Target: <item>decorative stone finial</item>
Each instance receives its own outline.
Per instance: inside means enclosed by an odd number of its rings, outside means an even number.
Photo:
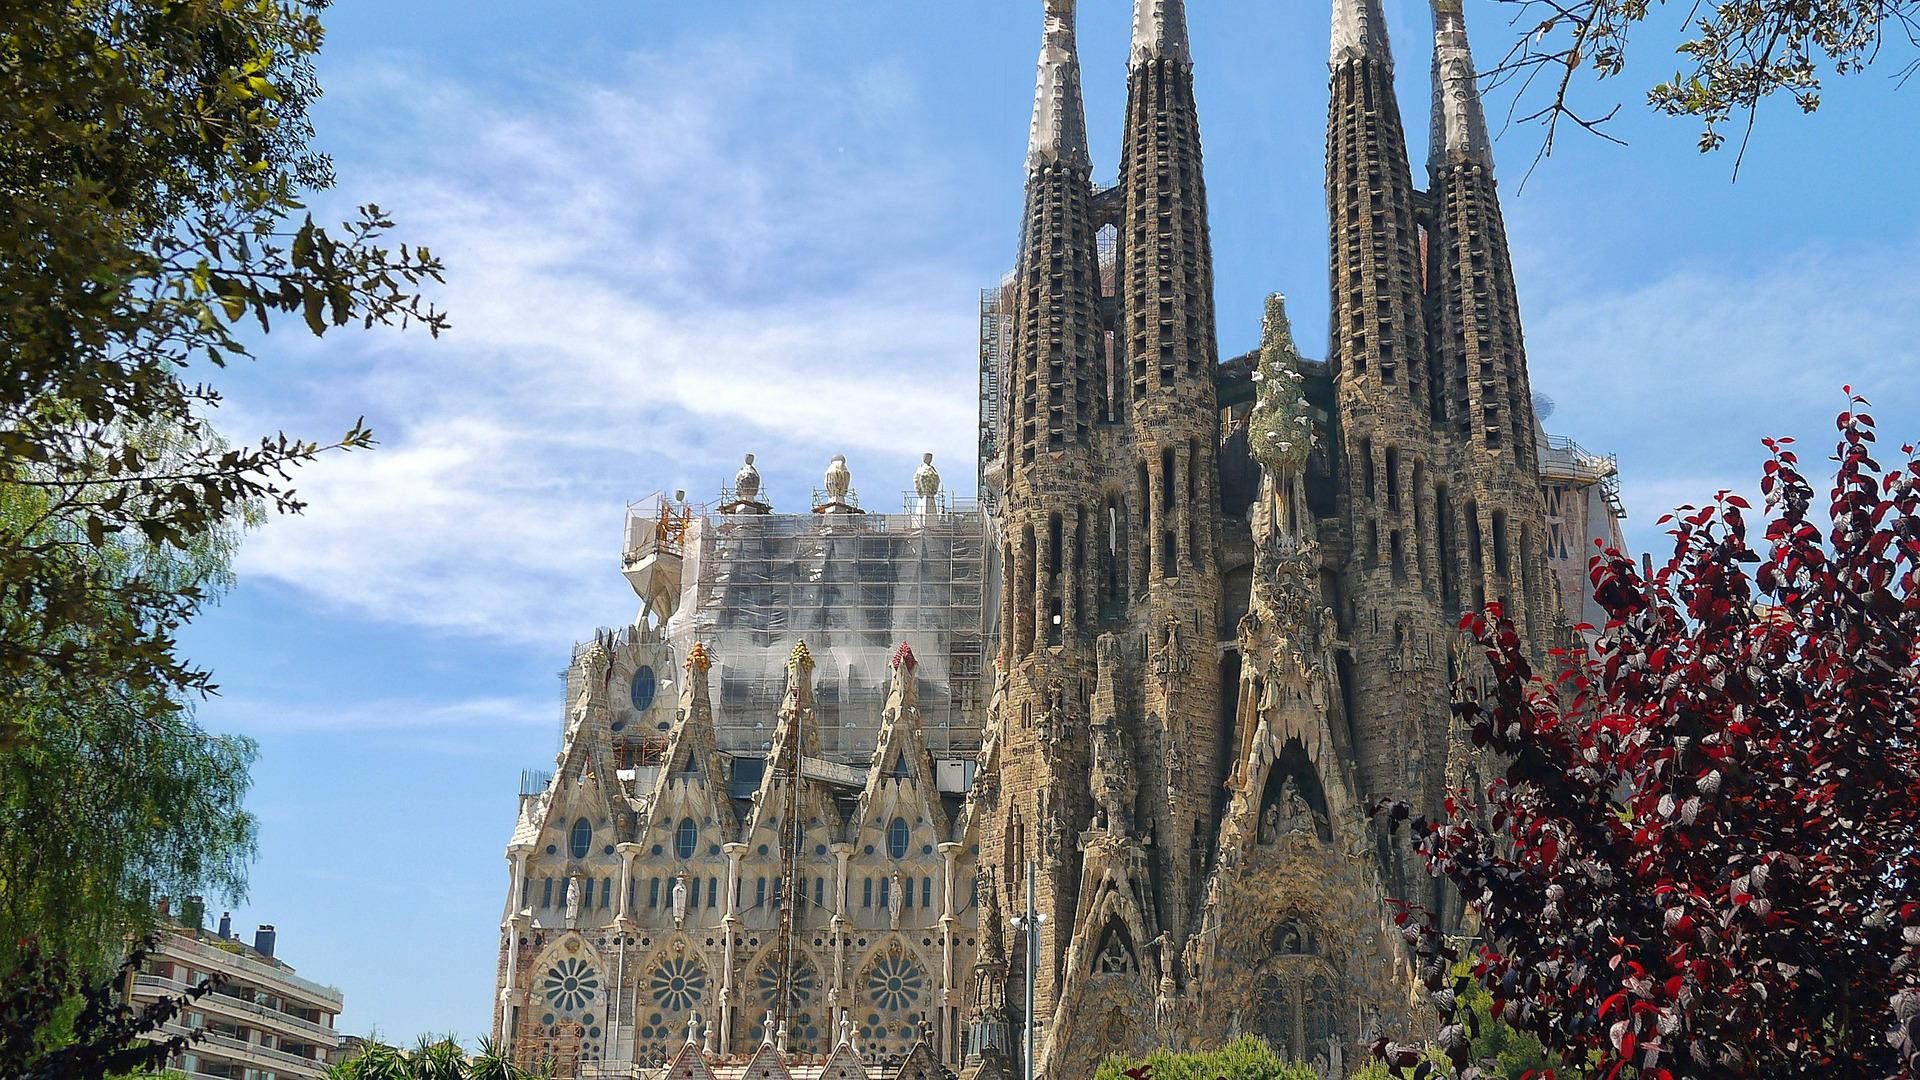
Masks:
[[[837,1046],[852,1049],[853,1024],[850,1015],[843,1012],[839,1024],[839,1034]]]
[[[688,671],[697,675],[702,675],[710,669],[712,661],[707,645],[703,642],[696,641],[690,648],[686,657],[685,666]]]
[[[1286,311],[1284,296],[1276,292],[1267,299],[1261,348],[1252,376],[1256,399],[1249,419],[1249,443],[1255,459],[1271,474],[1302,468],[1313,443],[1311,408],[1306,396],[1302,363]]]
[[[1134,0],[1133,35],[1130,67],[1138,67],[1155,59],[1170,59],[1183,64],[1191,63],[1185,7],[1185,0]]]
[[[844,502],[851,488],[851,474],[844,454],[834,454],[824,475],[824,486],[829,499]]]
[[[813,670],[814,662],[806,644],[804,640],[797,641],[789,657],[788,666],[789,672],[801,677]]]
[[[1089,164],[1080,69],[1075,40],[1075,0],[1046,0],[1044,41],[1039,60],[1034,110],[1030,133],[1029,169],[1056,162],[1083,166]]]
[[[763,1046],[768,1047],[774,1046],[775,1040],[774,1030],[775,1026],[774,1014],[770,1009],[765,1015],[763,1022]]]
[[[1364,58],[1375,60],[1390,73],[1393,64],[1386,22],[1378,0],[1334,0],[1332,12],[1332,28],[1330,64],[1335,67],[1350,61]]]
[[[698,1012],[694,1010],[690,1015],[687,1025],[687,1033],[686,1044],[691,1045],[698,1043],[698,1031],[700,1019]]]
[[[923,455],[923,462],[914,475],[915,490],[918,495],[930,498],[939,494],[941,483],[940,474],[933,465],[934,455],[929,451]]]
[[[895,669],[905,668],[910,671],[917,667],[917,661],[909,644],[903,641],[896,647],[890,662],[890,666]]]
[[[748,502],[758,501],[762,485],[762,477],[754,464],[756,455],[749,453],[744,456],[744,464],[736,474],[734,482],[734,493],[737,500]]]
[[[1490,138],[1477,84],[1477,77],[1465,28],[1461,0],[1432,0],[1435,37],[1433,76],[1433,100],[1430,141],[1430,167],[1438,171],[1449,159],[1462,159],[1490,168],[1492,161]]]

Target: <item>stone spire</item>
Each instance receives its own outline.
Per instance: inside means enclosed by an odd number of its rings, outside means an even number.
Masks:
[[[1153,59],[1169,59],[1181,64],[1191,64],[1191,58],[1184,0],[1135,0],[1130,66],[1136,68]]]
[[[1358,771],[1372,780],[1372,791],[1401,791],[1422,809],[1440,806],[1446,691],[1432,642],[1449,627],[1434,585],[1438,522],[1446,517],[1428,506],[1445,498],[1446,446],[1435,426],[1438,380],[1429,354],[1420,201],[1414,186],[1380,0],[1334,0],[1327,164],[1332,294],[1329,353],[1340,442],[1334,453],[1350,549],[1339,594],[1356,600],[1340,614],[1339,636],[1350,643],[1353,668],[1350,705]],[[1398,896],[1409,896],[1417,884],[1398,871],[1389,888]]]
[[[1119,462],[1112,487],[1113,519],[1127,522],[1123,540],[1107,545],[1125,557],[1128,567],[1099,581],[1105,610],[1125,614],[1127,628],[1097,637],[1097,676],[1088,708],[1107,724],[1087,742],[1092,760],[1077,779],[1097,776],[1090,813],[1123,845],[1135,835],[1188,838],[1132,849],[1122,860],[1150,906],[1165,916],[1175,950],[1183,946],[1202,868],[1190,857],[1191,838],[1214,835],[1212,795],[1226,779],[1220,753],[1220,675],[1208,663],[1188,661],[1189,646],[1215,637],[1222,594],[1217,448],[1220,417],[1215,381],[1219,351],[1203,149],[1183,0],[1137,0],[1120,175],[1123,203],[1119,217],[1119,378],[1131,460]],[[1058,916],[1084,926],[1098,895],[1085,891],[1079,912]],[[1137,655],[1121,648],[1120,641],[1152,641]],[[1139,730],[1121,733],[1120,714],[1139,720]],[[1140,999],[1152,1001],[1156,988],[1143,980]],[[1148,664],[1165,675],[1144,677]],[[1137,699],[1119,684],[1138,686]]]
[[[1045,0],[1045,33],[1039,58],[1034,111],[1031,128],[1028,164],[1030,170],[1038,164],[1052,162],[1090,166],[1079,61],[1075,39],[1075,0]]]
[[[1378,0],[1333,0],[1330,65],[1336,67],[1350,60],[1361,58],[1373,59],[1390,73],[1393,64],[1386,22]]]
[[[1517,292],[1486,127],[1459,0],[1432,0],[1436,37],[1430,193],[1433,225],[1429,233],[1434,324],[1433,350],[1445,388],[1438,398],[1457,456],[1453,492],[1469,535],[1480,538],[1455,555],[1456,573],[1442,579],[1442,598],[1470,611],[1499,600],[1534,655],[1543,660],[1561,625],[1560,602],[1551,577],[1540,573],[1547,533],[1545,503],[1539,484],[1535,420]]]
[[[1492,157],[1486,121],[1477,86],[1475,69],[1465,29],[1462,0],[1431,0],[1435,29],[1432,126],[1429,157],[1436,171],[1445,160],[1466,159],[1491,169]]]

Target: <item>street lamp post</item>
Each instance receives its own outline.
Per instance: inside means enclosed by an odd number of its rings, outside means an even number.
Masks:
[[[1041,927],[1047,922],[1047,916],[1037,911],[1037,864],[1029,860],[1027,868],[1025,911],[1012,919],[1012,928],[1025,934],[1026,964],[1023,1019],[1024,1031],[1024,1047],[1022,1077],[1026,1080],[1035,1080],[1035,987],[1038,969],[1038,951]]]

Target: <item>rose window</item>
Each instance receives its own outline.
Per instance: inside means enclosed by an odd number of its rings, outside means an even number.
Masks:
[[[541,989],[548,1003],[561,1014],[577,1013],[595,998],[599,990],[598,976],[587,962],[574,956],[561,959],[549,968],[541,983]]]
[[[692,1008],[704,995],[707,976],[704,967],[695,956],[668,957],[650,979],[650,989],[655,1002],[670,1016],[683,1014]]]
[[[788,1016],[790,1035],[805,1046],[820,1045],[823,1033],[814,1016],[811,1006],[820,985],[818,971],[806,956],[797,956],[792,980]],[[777,1001],[780,991],[780,963],[776,958],[761,969],[755,986],[764,1010],[780,1012]]]
[[[873,1001],[882,1011],[899,1012],[908,1009],[918,1001],[926,984],[926,977],[917,963],[902,952],[881,957],[870,970],[868,981],[868,994]]]

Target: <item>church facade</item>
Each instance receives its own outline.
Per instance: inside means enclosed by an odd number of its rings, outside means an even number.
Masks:
[[[1201,139],[1183,0],[1136,0],[1119,184],[1098,189],[1087,145],[1073,0],[1046,0],[1018,262],[984,307],[978,503],[949,498],[928,455],[899,513],[862,508],[843,457],[799,512],[777,512],[752,459],[712,504],[662,497],[631,508],[622,570],[643,603],[636,623],[575,648],[557,767],[523,779],[501,935],[494,1035],[523,1062],[552,1061],[561,1076],[650,1076],[769,1060],[797,1078],[845,1068],[1017,1076],[1029,1026],[1038,1076],[1085,1077],[1103,1055],[1255,1035],[1334,1076],[1359,1064],[1361,1043],[1404,1019],[1413,985],[1386,907],[1390,897],[1459,912],[1404,846],[1366,817],[1368,800],[1401,797],[1427,809],[1486,771],[1449,724],[1449,688],[1476,673],[1460,615],[1499,602],[1537,655],[1568,639],[1592,542],[1620,543],[1612,463],[1542,431],[1529,384],[1512,269],[1459,0],[1434,0],[1433,134],[1424,190],[1413,182],[1379,0],[1334,0],[1327,156],[1332,328],[1326,361],[1301,358],[1279,297],[1270,298],[1261,349],[1223,363],[1218,351]]]

